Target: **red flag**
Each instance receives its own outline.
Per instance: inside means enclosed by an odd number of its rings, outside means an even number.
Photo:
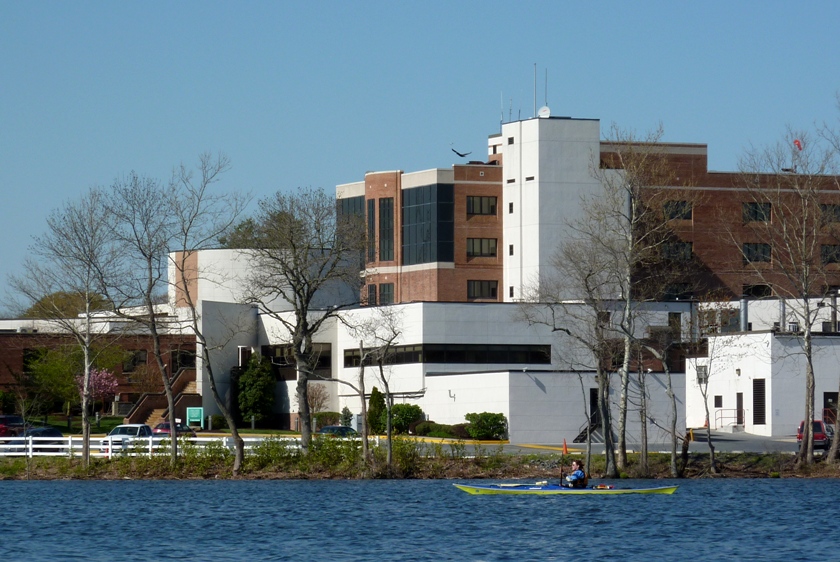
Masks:
[[[803,148],[801,141],[799,139],[795,139],[793,142],[794,145],[800,152]]]

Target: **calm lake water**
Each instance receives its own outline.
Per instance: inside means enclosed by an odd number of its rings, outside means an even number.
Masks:
[[[307,561],[418,560],[422,561],[617,560],[837,560],[837,541],[832,530],[839,515],[840,480],[683,480],[673,496],[471,496],[454,488],[451,481],[94,481],[0,482],[0,499],[3,509],[0,551],[3,560],[209,560],[228,561],[283,560]],[[635,482],[620,485],[663,485],[673,481]],[[178,526],[172,529],[166,516],[174,512]]]

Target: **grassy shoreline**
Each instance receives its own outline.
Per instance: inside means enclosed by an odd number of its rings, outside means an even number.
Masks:
[[[239,475],[232,474],[233,459],[229,451],[222,447],[208,449],[185,447],[176,464],[172,465],[168,456],[128,456],[110,459],[94,458],[86,470],[79,457],[0,458],[0,480],[113,480],[136,479],[273,479],[429,479],[560,480],[573,459],[582,459],[581,454],[506,454],[500,449],[480,449],[468,456],[465,449],[450,451],[405,440],[395,441],[393,468],[386,466],[384,447],[374,447],[369,463],[362,463],[361,454],[354,443],[340,440],[318,440],[307,455],[301,455],[280,441],[267,440],[265,445],[247,456]],[[718,474],[710,473],[708,453],[691,453],[686,460],[683,478],[840,478],[840,464],[829,464],[818,456],[812,466],[797,465],[795,455],[783,453],[721,453],[717,454]],[[653,479],[670,478],[670,455],[650,452],[648,473],[641,472],[638,453],[628,455],[628,466],[621,471],[621,479]],[[604,456],[593,456],[588,472],[594,481],[604,476]]]

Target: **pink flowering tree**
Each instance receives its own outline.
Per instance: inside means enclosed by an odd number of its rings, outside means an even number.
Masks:
[[[118,389],[118,382],[116,376],[108,370],[92,368],[90,374],[89,391],[91,400],[95,401],[100,399],[103,401],[102,408],[103,414],[105,411],[106,397],[113,397],[116,393]],[[79,375],[76,380],[80,395],[83,393],[83,376]]]

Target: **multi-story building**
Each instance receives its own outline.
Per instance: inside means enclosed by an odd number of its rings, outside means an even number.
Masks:
[[[583,214],[582,198],[596,196],[601,186],[597,168],[610,167],[623,143],[601,141],[599,120],[556,117],[541,117],[502,124],[501,132],[488,138],[488,161],[410,173],[399,171],[366,173],[365,181],[337,186],[337,196],[344,211],[362,213],[367,219],[369,242],[362,299],[370,304],[413,301],[510,302],[524,298],[526,290],[539,284],[574,220]],[[780,221],[771,201],[781,192],[794,193],[793,169],[772,175],[709,171],[706,144],[655,143],[655,150],[669,167],[671,183],[657,188],[673,191],[670,222],[679,255],[692,260],[691,284],[677,284],[663,296],[675,298],[717,288],[732,297],[790,295],[790,281],[779,272],[782,261],[767,236],[756,236],[758,228],[780,229]],[[826,275],[819,291],[840,285],[840,247],[837,234],[827,230],[818,235],[813,260],[820,260]],[[828,222],[840,223],[840,191],[836,177],[827,177],[819,193]],[[764,201],[747,184],[757,178],[756,185],[773,196]]]

